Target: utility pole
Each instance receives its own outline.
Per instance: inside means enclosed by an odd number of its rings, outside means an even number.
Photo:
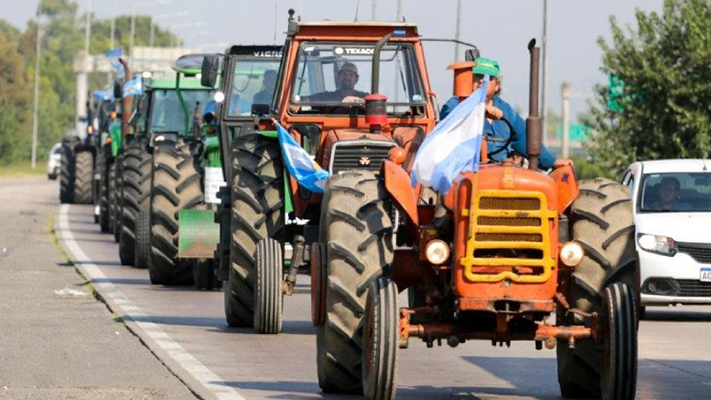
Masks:
[[[129,50],[132,55],[134,52],[134,45],[135,31],[136,9],[136,3],[134,3],[132,8],[132,12],[130,30],[130,41]]]
[[[88,6],[86,20],[85,43],[85,51],[88,55],[90,52],[90,48],[91,26],[91,18],[92,6],[92,2],[91,0],[87,0],[88,2]]]
[[[37,8],[36,16],[37,20],[36,54],[36,58],[34,80],[34,99],[33,122],[32,140],[31,159],[31,168],[36,170],[36,158],[38,135],[38,120],[39,98],[40,59],[41,53],[40,55],[41,45],[40,47],[41,31],[40,10],[41,2]]]
[[[372,0],[371,18],[371,20],[375,21],[376,19],[376,0]]]
[[[455,36],[455,40],[461,40],[460,35],[461,20],[462,6],[462,0],[458,0],[457,3],[456,15]],[[455,43],[454,54],[454,62],[457,62],[459,55],[459,50],[460,46],[459,43]]]
[[[403,14],[402,0],[398,0],[397,3],[397,21],[395,22],[402,22]]]
[[[548,135],[546,122],[547,120],[547,84],[548,86],[547,78],[549,45],[548,40],[549,9],[548,0],[543,0],[543,31],[542,40],[543,44],[542,49],[542,73],[541,80],[542,88],[541,111],[540,113],[541,117],[541,122],[543,130],[542,140],[544,145],[546,144]]]
[[[562,106],[562,134],[561,157],[564,158],[569,158],[569,100],[571,96],[572,88],[569,82],[563,82],[561,86]]]

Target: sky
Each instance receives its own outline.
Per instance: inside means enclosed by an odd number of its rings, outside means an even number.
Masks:
[[[178,33],[186,40],[187,47],[201,47],[206,51],[221,51],[229,44],[260,44],[283,43],[287,22],[287,9],[294,8],[303,20],[354,20],[357,14],[359,20],[371,20],[375,1],[375,19],[395,21],[399,2],[402,14],[408,22],[417,24],[419,32],[424,38],[455,38],[457,0],[204,0],[197,2],[193,0],[73,0],[80,5],[80,14],[85,12],[90,1],[95,15],[99,18],[110,18],[115,8],[117,14],[131,14],[134,4],[138,14],[154,15],[158,24],[164,27],[177,26],[194,26]],[[634,9],[660,12],[663,0],[549,0],[548,107],[559,113],[561,108],[560,89],[563,82],[572,83],[573,95],[570,101],[571,119],[588,109],[595,83],[605,83],[607,79],[600,71],[602,53],[597,43],[599,37],[610,39],[610,16],[614,15],[619,23],[636,28]],[[528,110],[528,75],[529,61],[526,46],[531,37],[541,42],[543,26],[543,0],[462,0],[460,39],[476,45],[482,56],[498,60],[504,77],[502,98],[521,110]],[[447,43],[426,43],[425,48],[431,84],[442,104],[452,95],[452,73],[445,68],[454,61],[454,45]],[[22,30],[33,16],[39,0],[12,1],[0,0],[0,16]],[[168,4],[154,5],[159,1]]]

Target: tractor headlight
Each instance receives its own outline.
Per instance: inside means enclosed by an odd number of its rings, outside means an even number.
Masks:
[[[638,234],[637,239],[638,245],[644,250],[666,256],[674,256],[678,250],[675,242],[672,238],[658,235],[642,234]]]
[[[578,266],[581,262],[584,256],[584,251],[582,247],[579,243],[575,242],[566,242],[561,248],[559,254],[560,261],[565,265],[569,267],[574,267]]]
[[[450,249],[448,244],[438,238],[427,243],[425,250],[425,254],[428,261],[433,264],[438,265],[445,263],[448,259],[450,254]]]

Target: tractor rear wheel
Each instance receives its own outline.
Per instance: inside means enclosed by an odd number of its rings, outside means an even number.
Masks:
[[[283,240],[284,216],[284,174],[281,152],[278,141],[256,134],[235,137],[232,150],[233,179],[231,183],[232,192],[231,196],[232,204],[230,222],[230,260],[229,281],[225,290],[225,309],[226,319],[229,326],[254,326],[256,267],[255,256],[258,242],[271,237],[281,244]],[[277,274],[281,276],[283,267],[279,264]]]
[[[150,243],[148,214],[150,210],[151,169],[152,157],[143,145],[137,144],[126,147],[123,158],[123,174],[121,223],[122,227],[119,246],[119,251],[122,264],[127,265],[131,264],[138,268],[146,268],[148,264],[147,254],[150,250]]]
[[[74,204],[91,204],[93,201],[92,191],[93,179],[93,154],[89,151],[79,151],[75,157],[75,170],[74,193]]]
[[[203,194],[201,186],[201,177],[195,165],[195,161],[187,144],[180,142],[157,146],[154,150],[153,165],[153,182],[151,190],[151,261],[149,265],[149,273],[152,284],[187,284],[192,283],[193,275],[193,268],[192,263],[178,259],[178,221],[179,211],[192,209],[203,203]]]
[[[274,239],[268,238],[260,241],[257,245],[257,249],[255,253],[255,272],[256,276],[254,290],[254,328],[257,333],[275,334],[280,332],[282,328],[282,309],[283,301],[282,280],[283,260],[281,244]]]
[[[70,204],[74,203],[75,183],[75,159],[72,147],[69,146],[63,142],[61,147],[60,170],[60,202],[63,204]]]
[[[389,196],[380,179],[373,172],[353,170],[331,177],[327,184],[324,196],[320,232],[322,242],[327,244],[326,275],[326,315],[324,323],[317,329],[317,364],[319,384],[323,392],[361,394],[363,389],[361,376],[363,347],[362,326],[368,289],[373,281],[380,277],[393,260],[393,225],[391,220]]]
[[[577,242],[584,248],[585,256],[581,263],[577,266],[564,284],[568,289],[568,301],[572,307],[589,314],[594,313],[603,316],[605,291],[611,285],[619,282],[626,284],[629,289],[633,291],[633,297],[638,298],[639,284],[639,277],[634,240],[635,230],[629,193],[626,187],[608,179],[595,179],[580,181],[580,194],[571,207],[571,239]],[[557,347],[558,377],[562,394],[566,397],[600,397],[603,393],[603,386],[605,369],[603,355],[603,341],[582,340],[577,343],[574,350],[570,350],[566,340],[560,340]],[[591,319],[577,314],[566,315],[564,310],[558,309],[558,323],[562,325],[592,325]],[[637,357],[630,353],[626,357]]]
[[[123,189],[122,191],[123,181],[122,174],[123,176],[123,154],[121,154],[115,159],[113,172],[114,172],[113,182],[114,182],[113,198],[112,202],[113,206],[113,216],[114,214],[113,223],[113,233],[115,242],[120,242],[121,222]]]
[[[113,174],[111,173],[113,165],[106,159],[103,171],[102,170],[99,185],[99,221],[101,232],[104,233],[110,232],[111,226],[110,219],[111,221],[110,210],[110,181],[112,178]]]
[[[365,397],[374,400],[389,400],[394,399],[397,385],[399,338],[399,313],[397,301],[398,293],[397,286],[391,279],[383,277],[372,282],[368,293],[364,317],[363,340],[362,380]]]

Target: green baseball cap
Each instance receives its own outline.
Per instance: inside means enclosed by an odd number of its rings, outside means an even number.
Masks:
[[[500,72],[499,65],[497,61],[481,57],[475,60],[475,65],[472,70],[474,74],[487,75],[492,77],[496,77]]]

